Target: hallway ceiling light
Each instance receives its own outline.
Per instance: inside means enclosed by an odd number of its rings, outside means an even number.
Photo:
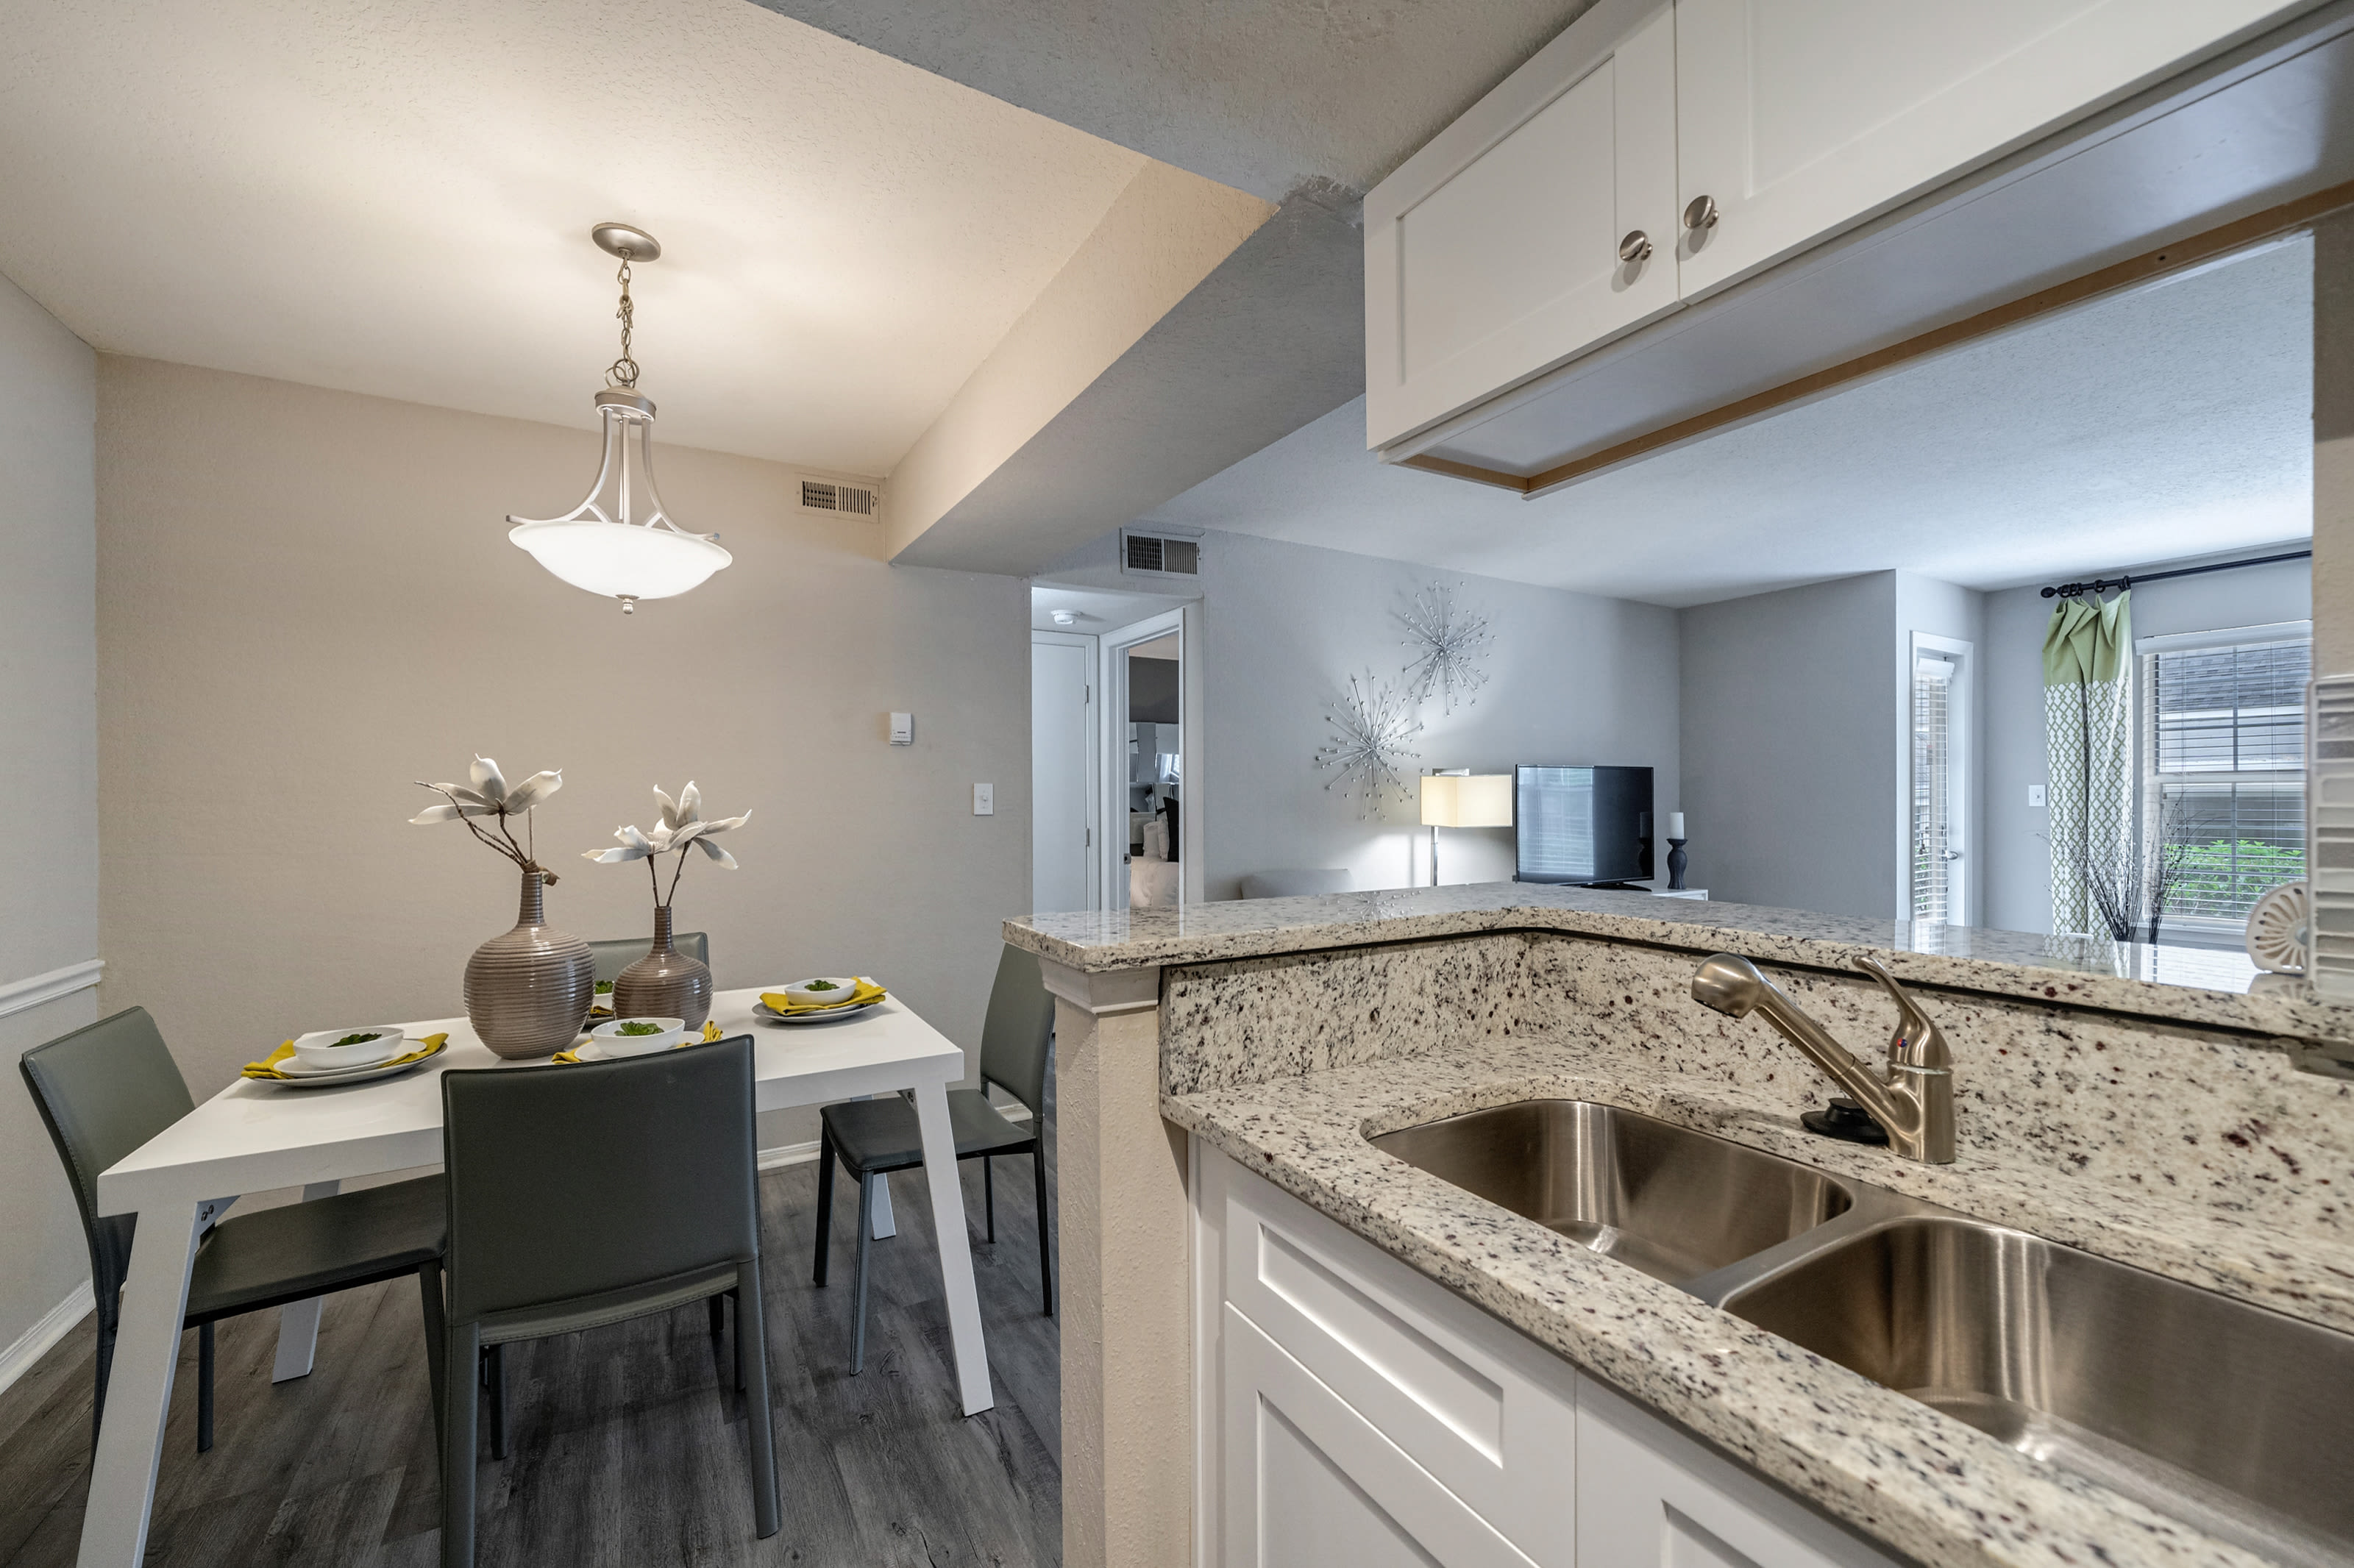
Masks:
[[[594,397],[602,427],[601,469],[586,498],[567,514],[545,520],[510,516],[510,538],[557,577],[588,591],[620,599],[624,613],[633,613],[636,602],[686,593],[733,561],[714,535],[697,535],[680,529],[668,516],[656,492],[651,453],[655,405],[635,389],[640,368],[631,355],[634,311],[630,291],[631,262],[657,260],[662,250],[652,236],[626,225],[607,222],[592,229],[594,243],[619,259],[620,355],[606,372],[607,387]]]

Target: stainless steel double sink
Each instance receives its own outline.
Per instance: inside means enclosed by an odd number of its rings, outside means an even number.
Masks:
[[[2034,1459],[2072,1471],[2277,1563],[2354,1565],[2354,1337],[1615,1106],[1533,1099],[1373,1137],[1374,1147],[1983,1431]]]

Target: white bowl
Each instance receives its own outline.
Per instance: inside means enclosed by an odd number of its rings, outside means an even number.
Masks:
[[[599,991],[592,991],[592,1007],[602,1007],[610,1011],[613,1009],[616,992],[612,988]]]
[[[399,1025],[371,1025],[312,1032],[297,1037],[293,1043],[295,1056],[307,1067],[323,1071],[373,1065],[391,1059],[405,1048],[405,1033]],[[360,1044],[342,1046],[335,1043],[354,1034],[374,1034],[377,1038]]]
[[[848,1002],[855,993],[860,982],[854,977],[816,977],[811,980],[788,984],[781,988],[784,994],[798,1005],[832,1006]],[[826,980],[834,990],[811,990],[820,978]]]
[[[670,1049],[697,1038],[697,1033],[685,1028],[682,1018],[618,1018],[599,1024],[590,1032],[601,1054],[616,1058],[645,1054]],[[624,1035],[620,1032],[623,1025],[631,1023],[661,1025],[661,1033],[638,1035]]]

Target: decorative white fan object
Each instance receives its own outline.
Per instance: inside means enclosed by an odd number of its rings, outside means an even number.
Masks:
[[[2261,969],[2279,974],[2304,974],[2306,964],[2309,900],[2306,882],[2300,880],[2277,885],[2261,895],[2251,911],[2246,927],[2246,948],[2251,959]]]

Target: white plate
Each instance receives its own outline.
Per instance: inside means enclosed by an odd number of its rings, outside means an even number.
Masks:
[[[289,1060],[300,1061],[307,1071],[313,1074],[336,1073],[379,1065],[408,1051],[404,1030],[396,1025],[366,1025],[306,1033],[293,1039],[294,1056]],[[378,1037],[361,1045],[336,1047],[332,1043],[349,1034],[371,1033]]]
[[[755,1017],[764,1022],[786,1025],[801,1026],[832,1022],[857,1016],[880,1005],[885,999],[878,998],[871,1001],[826,1010],[780,1014],[764,1002],[756,1002],[752,1010]]]
[[[659,1050],[642,1050],[632,1054],[609,1053],[603,1049],[601,1042],[592,1038],[574,1047],[574,1056],[579,1063],[610,1062],[635,1059],[651,1054],[659,1054]],[[695,1043],[700,1037],[698,1033],[694,1039],[682,1041],[660,1049],[676,1049],[685,1044]]]
[[[291,1058],[278,1069],[286,1076],[273,1079],[262,1078],[243,1080],[270,1086],[289,1088],[317,1088],[367,1081],[403,1073],[427,1064],[439,1055],[440,1051],[409,1062],[387,1062],[369,1066],[322,1072],[305,1068]]]

